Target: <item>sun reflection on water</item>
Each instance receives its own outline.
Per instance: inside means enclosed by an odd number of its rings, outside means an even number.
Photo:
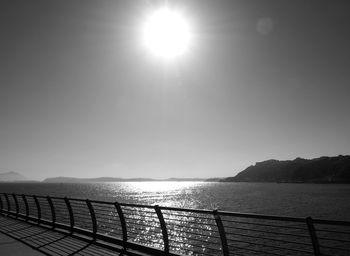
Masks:
[[[144,204],[153,205],[157,204],[162,206],[183,207],[196,207],[197,203],[193,196],[196,190],[195,188],[201,185],[201,182],[124,182],[122,192],[121,190],[120,183],[115,185],[115,193],[119,195],[125,191],[127,191],[127,195],[132,196],[134,202]]]
[[[128,188],[132,191],[143,192],[159,192],[176,191],[179,193],[183,192],[184,189],[189,189],[187,188],[191,187],[200,182],[128,182],[127,184]]]

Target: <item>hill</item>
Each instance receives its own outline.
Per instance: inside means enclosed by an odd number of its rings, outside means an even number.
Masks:
[[[230,177],[222,179],[223,182],[289,182],[312,183],[350,183],[350,156],[340,156],[342,155],[334,157],[323,157],[312,159],[307,159],[297,158],[293,160],[280,161],[278,160],[269,160],[261,162],[257,162],[254,166],[251,166],[239,173],[234,177]]]
[[[15,172],[7,172],[3,173],[0,173],[0,182],[10,182],[23,181],[27,181],[28,179],[26,177],[19,173]]]

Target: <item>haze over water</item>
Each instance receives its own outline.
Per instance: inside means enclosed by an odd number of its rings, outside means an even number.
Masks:
[[[350,220],[350,186],[339,184],[297,184],[275,183],[227,183],[205,182],[117,182],[113,183],[66,184],[31,183],[6,183],[0,184],[0,192],[31,194],[83,198],[141,204],[168,206],[187,208],[219,209],[228,211],[274,215],[284,215],[302,217],[311,216],[315,218],[342,220]]]

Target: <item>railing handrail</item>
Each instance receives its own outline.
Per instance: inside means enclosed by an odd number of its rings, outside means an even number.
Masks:
[[[170,234],[168,230],[168,223],[171,219],[171,214],[193,218],[197,218],[199,222],[206,221],[205,226],[216,227],[217,236],[210,235],[214,238],[219,237],[218,243],[222,244],[219,251],[225,256],[229,256],[230,252],[228,241],[230,240],[227,236],[233,234],[226,230],[224,222],[226,217],[242,218],[269,221],[280,221],[297,223],[305,226],[313,249],[311,253],[317,256],[322,255],[320,251],[320,242],[314,224],[340,226],[350,227],[350,221],[331,220],[295,217],[233,212],[216,210],[182,208],[163,206],[113,202],[65,197],[34,195],[28,195],[11,193],[0,193],[0,213],[4,213],[11,217],[21,218],[27,221],[35,222],[36,224],[50,226],[54,229],[58,228],[67,230],[71,233],[79,233],[84,235],[91,236],[94,240],[100,239],[122,245],[125,251],[129,248],[151,253],[155,255],[181,255],[177,253],[170,251]],[[160,236],[163,241],[162,248],[155,248],[143,245],[130,240],[129,232],[136,232],[128,229],[124,212],[133,211],[134,208],[143,209],[144,218],[149,215],[155,214],[152,218],[158,219],[157,227],[161,232]],[[122,233],[122,239],[107,236],[109,235],[99,233],[97,214],[98,208],[96,209],[93,204],[101,206],[111,206],[117,213]],[[61,200],[65,206],[69,217],[69,224],[59,222],[57,218],[59,213],[54,205],[53,200]],[[252,225],[274,227],[284,227],[274,224],[262,224],[246,221],[237,222],[236,218],[230,223],[239,223],[247,225]],[[77,223],[81,217],[87,218],[92,226],[91,230],[85,228],[79,227]],[[80,209],[84,208],[88,212],[84,216],[78,212],[74,213],[73,208],[73,204],[81,201]],[[43,215],[44,207],[42,207],[43,202],[47,203],[46,207],[50,209],[52,221],[48,221]],[[33,213],[28,200],[34,203],[36,210],[36,215]],[[306,245],[308,244],[304,242],[300,243],[287,241],[285,242]],[[292,227],[284,226],[285,229],[291,228],[302,229],[298,227]],[[197,223],[191,220],[187,220],[188,223]],[[170,215],[167,220],[163,215]],[[250,229],[255,231],[264,232],[262,230]],[[242,230],[247,228],[237,227],[236,228]],[[132,214],[140,214],[137,210]],[[273,234],[273,232],[266,231],[267,234]],[[25,212],[20,212],[20,208],[25,210]],[[175,224],[170,222],[170,227]],[[9,202],[12,197],[13,203]],[[296,249],[288,249],[290,250],[299,251]],[[155,224],[150,226],[156,228]],[[129,217],[129,221],[134,219]],[[206,217],[198,217],[203,215]],[[187,233],[192,234],[188,230]],[[248,237],[250,235],[242,235]],[[211,249],[208,245],[208,250]],[[229,229],[233,227],[226,227]]]

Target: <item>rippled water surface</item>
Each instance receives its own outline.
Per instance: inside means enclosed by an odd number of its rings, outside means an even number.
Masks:
[[[277,215],[286,215],[303,217],[308,216],[330,219],[350,220],[350,185],[332,184],[295,184],[273,183],[226,183],[204,182],[117,182],[112,183],[69,184],[28,183],[0,183],[0,192],[62,196],[124,202],[133,203],[191,208],[218,209],[222,210]]]

